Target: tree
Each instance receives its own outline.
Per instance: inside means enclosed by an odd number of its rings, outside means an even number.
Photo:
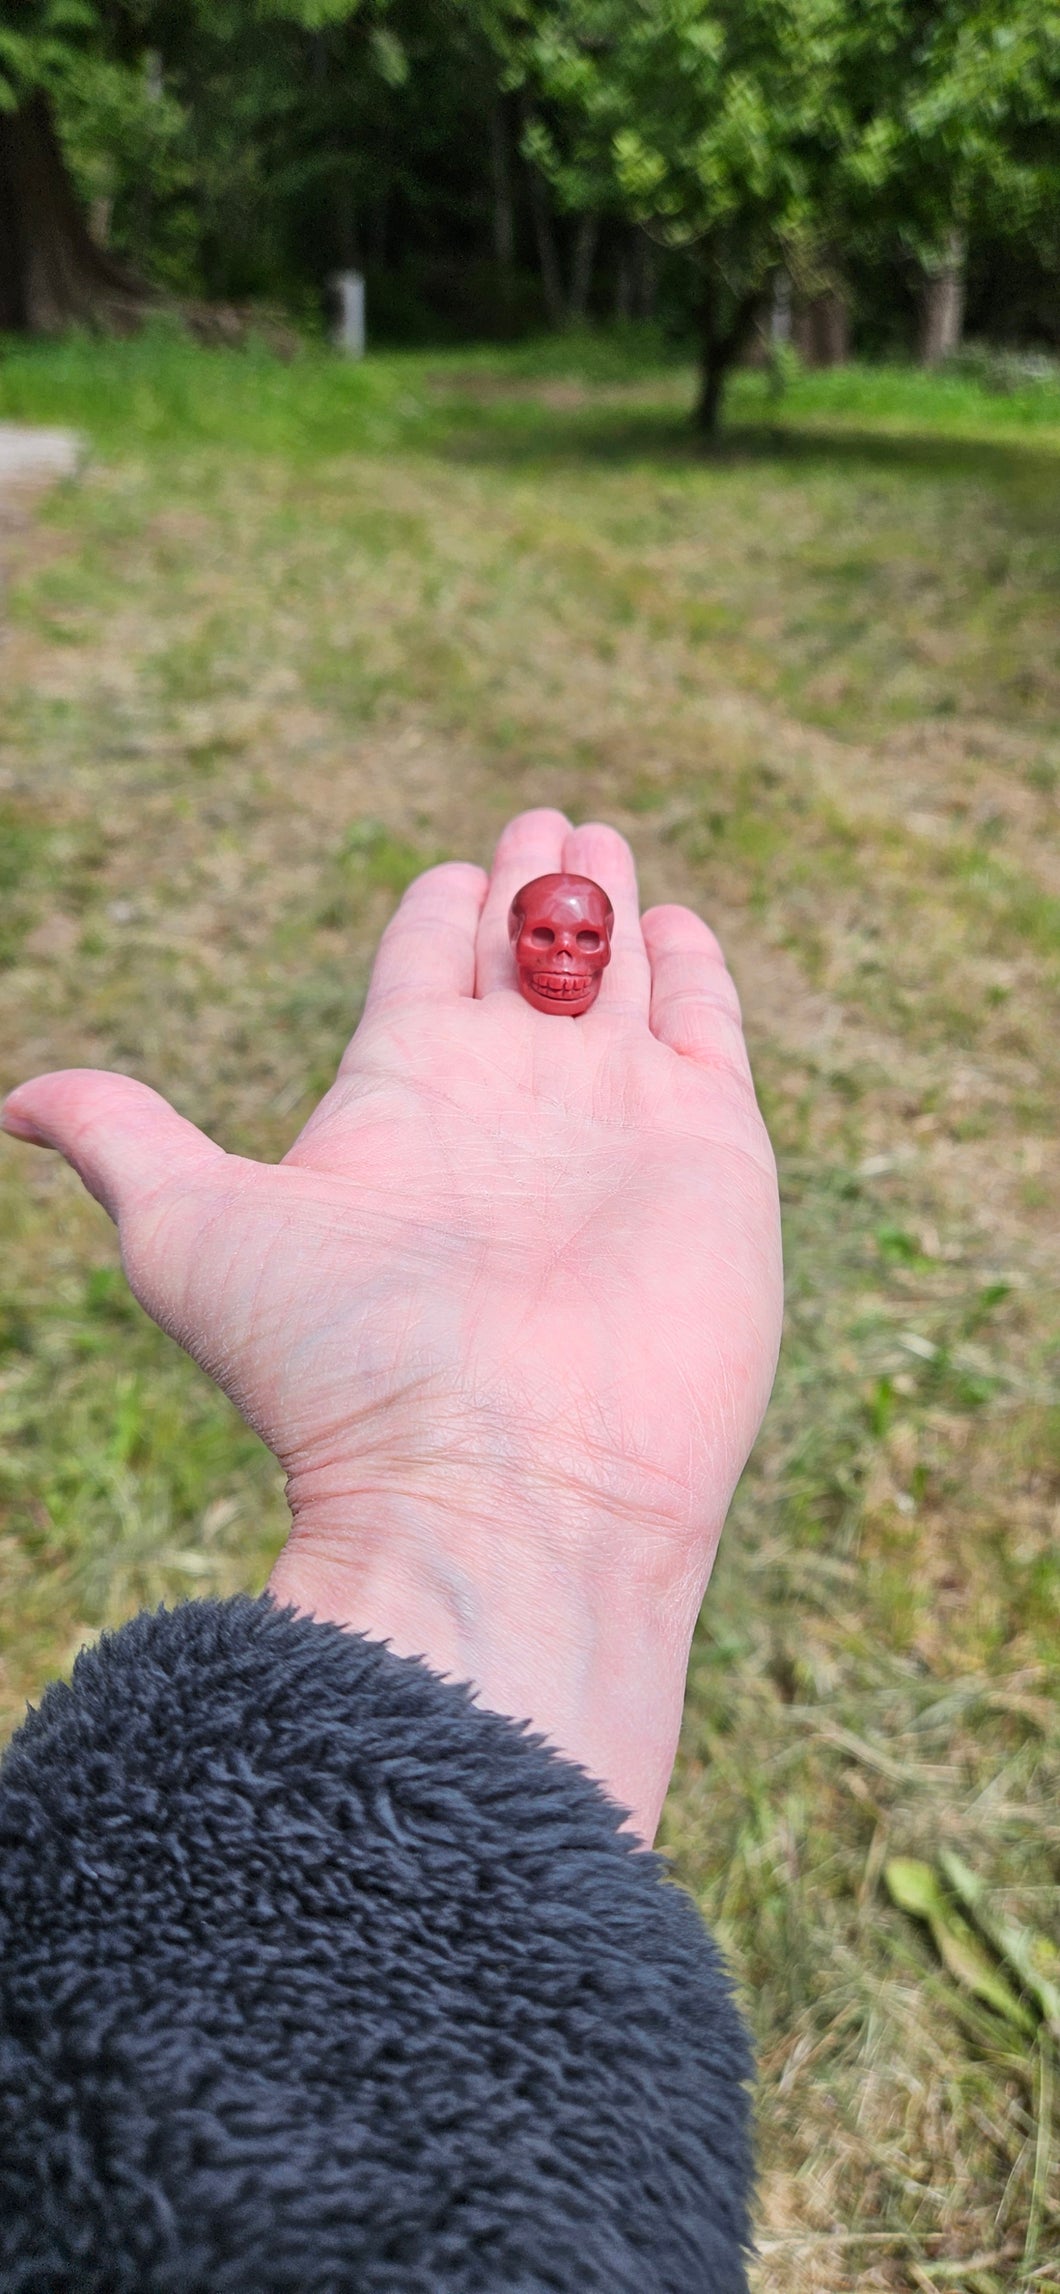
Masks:
[[[362,0],[198,0],[176,11],[163,0],[26,0],[17,30],[0,25],[0,327],[47,333],[78,323],[125,330],[138,324],[153,295],[142,276],[98,243],[90,229],[80,191],[92,185],[93,165],[105,152],[135,185],[140,209],[150,206],[153,189],[173,187],[173,167],[166,164],[185,126],[185,116],[164,83],[167,55],[249,34],[273,86],[281,85],[276,52],[284,28],[307,41],[358,14]],[[388,65],[384,28],[374,25],[375,37],[383,42],[382,70]],[[273,30],[263,38],[263,18],[273,18]],[[105,190],[99,205],[110,209],[113,195]]]
[[[979,229],[1013,235],[1055,216],[1060,185],[1060,13],[1056,0],[864,0],[847,33],[845,76],[852,135],[844,168],[853,212],[871,216],[873,228],[901,238],[919,265],[922,279],[919,346],[922,362],[934,366],[959,347],[962,329],[965,263],[970,240]]]
[[[317,313],[330,275],[353,264],[370,272],[371,308],[400,333],[461,331],[480,319],[503,334],[541,320],[542,291],[529,274],[533,247],[558,322],[565,319],[568,264],[575,303],[591,284],[592,248],[583,237],[570,253],[550,185],[519,156],[519,98],[501,88],[495,49],[473,16],[443,0],[176,0],[19,0],[15,33],[0,12],[0,326],[53,330],[65,324],[133,325],[152,301],[179,308],[197,329],[206,324],[201,297],[239,303],[263,297]],[[481,137],[481,121],[493,115],[491,147]]]
[[[902,246],[923,275],[923,355],[936,360],[958,339],[965,245],[1019,246],[1036,281],[1060,269],[1060,0],[21,0],[0,13],[0,326],[52,331],[71,323],[131,327],[152,302],[175,303],[195,325],[199,298],[278,301],[310,314],[336,268],[366,267],[373,317],[397,336],[519,331],[546,316],[557,326],[611,305],[620,316],[648,309],[655,277],[666,301],[694,309],[703,363],[698,418],[707,433],[716,428],[727,376],[779,271],[789,278],[795,319],[820,356],[840,356],[860,258],[882,268]]]
[[[18,32],[0,26],[0,327],[52,333],[72,322],[90,322],[104,316],[111,325],[134,325],[146,290],[92,239],[54,127],[53,92],[84,70],[86,42],[96,28],[95,11],[83,0],[45,0],[27,9]]]
[[[694,275],[701,370],[696,422],[708,437],[717,431],[726,379],[748,336],[785,244],[805,232],[823,172],[832,164],[843,135],[840,89],[841,35],[852,0],[510,0],[484,0],[506,73],[538,88],[542,99],[524,141],[573,213],[622,214],[662,247],[678,252]]]

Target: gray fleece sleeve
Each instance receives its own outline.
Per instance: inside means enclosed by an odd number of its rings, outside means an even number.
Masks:
[[[142,1615],[80,1657],[70,1685],[54,1685],[9,1746],[0,1771],[0,2294],[576,2294],[743,2294],[749,2179],[748,2049],[718,1955],[691,1904],[620,1828],[620,1813],[576,1767],[426,1668],[360,1636],[242,1597]]]

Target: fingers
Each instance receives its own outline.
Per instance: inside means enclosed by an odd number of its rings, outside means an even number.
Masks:
[[[15,1088],[0,1110],[0,1124],[14,1137],[59,1151],[73,1167],[87,1188],[116,1221],[133,1211],[162,1184],[192,1177],[224,1152],[150,1088],[126,1076],[103,1071],[74,1069],[43,1075]]]
[[[546,808],[519,815],[505,829],[499,841],[478,932],[476,993],[481,996],[516,984],[508,930],[508,914],[514,893],[535,877],[563,870],[592,877],[609,894],[615,913],[612,959],[601,988],[601,1005],[647,1015],[650,992],[650,970],[640,926],[636,873],[631,849],[617,832],[604,824],[590,824],[573,830],[564,815]]]
[[[564,866],[564,844],[571,827],[564,814],[545,808],[525,812],[509,822],[499,838],[478,931],[476,957],[476,994],[480,997],[500,989],[515,988],[516,976],[508,935],[508,912],[515,893],[526,883],[541,875],[560,871]]]
[[[365,1010],[407,999],[441,1002],[456,996],[471,996],[475,988],[475,938],[489,881],[484,871],[466,863],[448,863],[426,871],[409,887],[383,935],[375,960]]]
[[[624,1009],[644,1020],[648,1014],[651,986],[650,969],[640,919],[636,866],[628,843],[617,831],[607,825],[592,823],[571,830],[565,839],[561,866],[568,872],[588,876],[601,885],[610,898],[614,911],[611,961],[600,986],[599,1009],[615,1011]]]
[[[672,904],[648,910],[641,923],[651,968],[650,1026],[654,1034],[676,1051],[705,1066],[724,1069],[743,1084],[753,1089],[741,1022],[739,1000],[718,941],[707,925],[691,911]]]

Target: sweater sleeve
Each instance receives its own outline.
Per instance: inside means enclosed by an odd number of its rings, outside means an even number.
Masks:
[[[685,2294],[743,2294],[749,2179],[748,2050],[719,1958],[691,1903],[621,1828],[621,1813],[575,1765],[414,1661],[342,1629],[243,1596],[142,1615],[80,1656],[70,1685],[53,1685],[9,1746],[0,1771],[0,2286],[5,2294]]]

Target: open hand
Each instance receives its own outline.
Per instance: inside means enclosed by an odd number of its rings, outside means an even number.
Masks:
[[[13,1135],[61,1150],[117,1222],[128,1280],[143,1305],[228,1392],[286,1469],[293,1530],[270,1583],[276,1598],[376,1635],[473,1685],[484,1704],[533,1722],[604,1781],[650,1838],[672,1766],[689,1640],[730,1498],[772,1385],[780,1317],[779,1221],[773,1161],[750,1081],[735,992],[712,933],[687,909],[660,906],[639,919],[632,855],[616,832],[537,810],[503,832],[491,876],[458,863],[430,870],[411,886],[382,938],[364,1014],[328,1093],[278,1167],[227,1155],[144,1085],[114,1074],[75,1070],[37,1078],[10,1095],[2,1120]],[[506,911],[523,882],[561,867],[599,880],[615,905],[614,954],[595,1007],[580,1020],[532,1011],[516,991]]]

